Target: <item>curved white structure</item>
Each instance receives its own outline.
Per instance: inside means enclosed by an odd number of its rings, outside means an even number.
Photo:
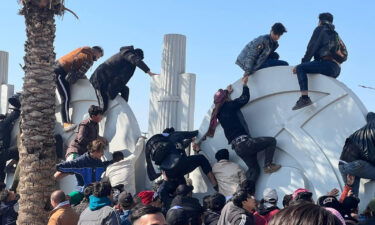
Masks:
[[[344,185],[338,168],[339,157],[346,138],[353,132],[365,124],[366,109],[357,97],[343,84],[335,79],[322,75],[309,75],[309,82],[310,96],[314,104],[296,111],[291,110],[300,95],[297,77],[292,72],[292,67],[274,67],[261,70],[250,76],[248,84],[250,89],[250,102],[241,109],[248,124],[252,137],[271,136],[277,138],[277,149],[273,160],[283,166],[278,172],[268,175],[262,173],[257,183],[257,198],[261,198],[262,191],[267,187],[276,188],[281,203],[284,194],[291,194],[296,188],[305,187],[312,191],[315,197],[323,195],[333,188],[340,188]],[[228,148],[230,152],[230,159],[238,163],[246,170],[246,166],[228,144],[220,124],[216,130],[214,138],[208,138],[202,145],[202,149],[212,163],[215,163],[214,153],[221,148]],[[190,175],[193,179],[194,191],[204,193],[212,187],[207,188],[207,180],[202,181],[200,171],[196,170]],[[242,84],[240,80],[233,84],[234,91],[231,96],[232,100],[242,94]],[[200,134],[204,134],[207,130],[212,109],[207,114],[200,128]],[[264,153],[259,153],[258,158],[261,168],[264,162]]]
[[[109,107],[105,114],[103,119],[99,124],[99,135],[105,137],[109,143],[109,151],[106,151],[104,158],[111,159],[111,154],[108,152],[123,150],[125,157],[134,151],[136,142],[141,135],[141,132],[135,116],[131,109],[121,96],[117,96],[114,100],[109,102]],[[88,117],[88,108],[92,105],[98,105],[96,96],[93,88],[88,80],[79,80],[72,88],[72,93],[70,105],[70,110],[73,123],[79,124],[83,120]],[[136,172],[135,176],[137,180],[136,182],[138,190],[143,190],[148,183],[144,178],[146,177],[144,153],[138,158],[136,165]],[[73,131],[66,133],[63,131],[60,113],[60,103],[57,101],[56,117],[57,121],[55,131],[63,137],[64,143],[66,148],[74,135]],[[60,182],[60,187],[68,192],[74,188],[75,182],[75,176],[69,176]]]

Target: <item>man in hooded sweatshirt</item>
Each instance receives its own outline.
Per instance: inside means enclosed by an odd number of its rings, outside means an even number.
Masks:
[[[308,95],[308,79],[307,74],[314,74],[319,73],[330,77],[337,78],[339,75],[341,70],[339,62],[335,59],[335,55],[332,54],[331,49],[332,38],[335,33],[335,28],[333,24],[333,15],[329,13],[321,13],[319,16],[319,25],[315,29],[311,38],[308,44],[306,52],[300,64],[293,68],[293,73],[298,75],[297,76],[301,92],[301,96],[292,109],[297,110],[312,104],[312,102]],[[314,56],[314,61],[310,62],[310,61]]]
[[[89,207],[84,210],[80,216],[78,223],[78,225],[99,225],[103,224],[114,225],[119,225],[121,224],[119,216],[116,212],[114,208],[111,207],[112,204],[111,199],[111,187],[109,183],[105,182],[95,182],[93,185],[93,194],[89,198]]]
[[[256,223],[256,225],[258,225],[262,224],[267,225],[274,215],[280,211],[281,210],[277,207],[278,197],[277,193],[275,189],[267,188],[266,188],[263,193],[263,197],[258,211],[254,213],[255,216],[259,216],[264,220],[258,220],[264,222],[262,223]]]
[[[340,157],[339,165],[339,169],[342,175],[345,184],[347,180],[347,174],[355,176],[354,184],[353,182],[352,186],[352,190],[354,195],[358,196],[360,181],[361,178],[370,179],[375,180],[375,113],[369,112],[366,118],[367,124],[355,132],[350,136],[346,139],[344,147]]]
[[[129,87],[126,85],[134,74],[136,67],[140,68],[142,70],[150,76],[159,75],[152,72],[147,65],[143,62],[144,56],[142,49],[136,49],[132,46],[126,46],[120,48],[120,52],[117,53],[100,65],[98,67],[90,78],[91,83],[95,89],[98,99],[100,105],[105,113],[108,107],[109,99],[113,100],[116,96],[120,93],[123,98],[128,102],[129,92]]]

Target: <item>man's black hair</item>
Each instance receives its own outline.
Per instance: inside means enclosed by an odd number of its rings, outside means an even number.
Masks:
[[[242,208],[243,206],[242,207],[242,202],[247,200],[251,195],[245,190],[241,190],[241,189],[234,193],[234,194],[232,198],[232,201],[235,206]]]
[[[226,200],[225,196],[219,193],[216,193],[212,195],[211,196],[209,199],[209,203],[208,208],[212,210],[213,211],[220,212],[225,205],[226,204]]]
[[[217,151],[215,155],[216,160],[219,161],[225,159],[225,160],[229,160],[229,151],[226,149],[222,149],[218,151]]]
[[[247,191],[250,195],[254,195],[255,193],[255,182],[252,180],[246,180],[244,181],[240,184],[238,189],[241,189]]]
[[[286,28],[285,27],[282,23],[276,23],[272,26],[271,31],[276,35],[281,35],[286,32],[287,32]]]
[[[211,195],[207,195],[203,197],[202,202],[203,200],[203,205],[202,205],[204,209],[205,210],[209,208],[209,206],[211,199],[210,201]]]
[[[93,195],[96,197],[105,197],[110,196],[111,192],[111,187],[110,183],[106,182],[97,182],[93,183]]]
[[[290,201],[292,200],[293,196],[292,194],[286,194],[283,199],[282,203],[284,208],[288,206],[289,206]]]
[[[160,208],[149,205],[147,205],[136,209],[133,211],[130,217],[131,223],[132,224],[141,217],[148,214],[154,214],[161,213],[162,215],[162,212]]]
[[[102,47],[98,46],[94,46],[91,48],[99,52],[103,55],[104,55],[104,51]]]
[[[143,50],[142,50],[138,48],[134,50],[134,52],[139,58],[144,59],[144,55]]]
[[[169,134],[175,132],[175,129],[172,127],[164,129],[162,133],[168,133]]]
[[[7,190],[2,190],[0,193],[0,202],[6,202],[8,198],[9,194],[9,191]]]
[[[93,193],[93,184],[89,184],[86,188],[85,187],[83,191],[84,199],[88,200],[90,195],[94,194]]]
[[[90,117],[99,115],[103,115],[103,109],[101,107],[93,105],[92,104],[89,108],[88,112],[90,116]]]
[[[117,151],[112,154],[113,162],[117,162],[123,160],[124,158],[124,156],[122,152],[121,151]]]
[[[321,21],[325,21],[331,23],[333,23],[333,15],[331,13],[325,12],[327,13],[323,13],[319,14],[319,20]]]
[[[186,196],[193,191],[194,187],[189,185],[184,184],[180,184],[176,189],[176,195]]]

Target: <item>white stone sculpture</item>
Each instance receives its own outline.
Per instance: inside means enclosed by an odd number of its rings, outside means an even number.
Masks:
[[[277,138],[277,149],[273,160],[283,166],[278,172],[268,175],[262,172],[257,183],[257,198],[261,198],[262,190],[268,187],[275,188],[279,195],[279,206],[285,193],[290,195],[296,188],[305,187],[312,191],[315,197],[323,195],[333,188],[340,188],[344,186],[338,167],[339,157],[346,138],[356,130],[365,124],[365,117],[367,110],[355,94],[342,83],[335,79],[322,75],[315,75],[309,76],[309,94],[314,104],[296,111],[290,110],[300,95],[297,77],[292,72],[292,67],[283,66],[263,69],[250,76],[248,84],[250,89],[250,102],[241,109],[253,137],[270,136]],[[214,155],[220,148],[227,148],[230,152],[230,159],[240,164],[244,169],[248,168],[229,146],[220,125],[218,125],[214,138],[208,138],[201,146],[203,151],[213,164],[215,160]],[[190,176],[193,180],[194,191],[198,193],[205,193],[212,190],[205,177],[203,181],[199,170],[195,170]],[[211,108],[204,119],[199,130],[200,135],[204,134],[207,130],[212,109]],[[233,84],[234,91],[231,96],[232,100],[242,94],[242,84],[240,80]],[[262,169],[264,161],[264,152],[258,155],[259,163]],[[362,194],[366,192],[361,188]],[[224,83],[222,88],[227,87]]]
[[[0,51],[0,101],[0,113],[5,114],[7,113],[8,109],[8,98],[12,96],[14,93],[14,86],[8,84],[8,66],[9,56],[8,52],[2,51]]]

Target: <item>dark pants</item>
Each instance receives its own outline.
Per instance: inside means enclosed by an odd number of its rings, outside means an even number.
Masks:
[[[102,85],[101,88],[96,90],[97,100],[98,98],[99,105],[103,110],[104,113],[108,108],[109,100],[112,100],[120,93],[126,102],[128,102],[129,92],[129,87],[125,85],[120,88],[112,89],[111,86],[107,87],[109,86]]]
[[[168,178],[174,178],[181,177],[193,171],[198,167],[202,167],[201,168],[206,175],[213,170],[212,169],[212,168],[206,157],[203,155],[193,155],[191,156],[183,157],[175,168],[172,169],[165,172]]]
[[[265,68],[277,66],[288,66],[289,64],[285,61],[280,60],[276,59],[269,58],[257,69],[259,70]]]
[[[71,121],[69,115],[69,105],[71,96],[70,91],[70,85],[68,81],[67,82],[65,78],[67,74],[61,65],[57,65],[54,70],[54,71],[56,75],[56,81],[57,89],[61,98],[61,110],[60,110],[62,118],[62,122],[65,123],[71,123]]]
[[[337,78],[339,75],[341,70],[340,66],[336,63],[332,61],[328,60],[315,60],[315,61],[303,63],[297,66],[296,69],[299,84],[301,92],[302,91],[307,91],[308,89],[308,81],[307,74],[314,74],[319,73],[330,77]]]
[[[260,173],[260,169],[257,158],[257,153],[265,150],[265,166],[266,166],[272,163],[276,145],[276,139],[272,137],[264,137],[252,138],[248,137],[247,139],[237,144],[233,144],[234,149],[237,155],[244,161],[248,168],[246,175],[249,180],[256,182],[258,178]]]
[[[6,167],[6,163],[7,161],[12,159],[17,160],[19,159],[19,155],[18,150],[5,149],[1,149],[3,150],[0,150],[0,182],[4,182],[6,175],[5,169]]]
[[[183,175],[179,177],[171,179],[168,179],[168,181],[164,180],[160,186],[157,191],[161,199],[163,212],[167,212],[174,197],[176,189],[180,184],[186,184],[186,181]]]

